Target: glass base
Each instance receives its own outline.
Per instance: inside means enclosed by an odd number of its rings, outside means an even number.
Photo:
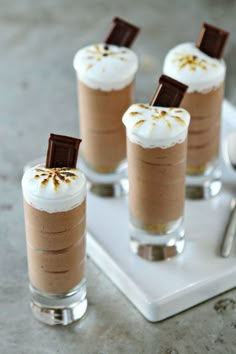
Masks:
[[[187,175],[186,178],[186,198],[191,199],[209,199],[215,196],[220,192],[222,185],[221,176],[221,172],[219,166],[217,165],[216,167],[211,170],[209,174],[203,175],[197,175],[195,176],[191,175]]]
[[[185,243],[184,236],[185,232],[183,218],[182,218],[176,221],[176,227],[170,229],[170,231],[164,234],[157,234],[151,233],[137,227],[130,223],[129,227],[130,241],[130,246],[132,251],[139,256],[149,261],[159,261],[168,259],[174,257],[183,252]]]
[[[36,289],[30,284],[31,298],[31,308],[34,315],[38,320],[46,324],[51,325],[67,325],[82,318],[87,310],[86,286],[86,282],[82,281],[80,285],[72,292],[67,294],[59,295],[49,295],[41,292]]]
[[[89,191],[101,197],[118,197],[123,196],[128,194],[128,186],[127,165],[127,161],[122,162],[117,169],[117,170],[112,173],[99,173],[91,169],[81,157],[79,161],[79,166],[86,176],[88,181],[88,187]]]

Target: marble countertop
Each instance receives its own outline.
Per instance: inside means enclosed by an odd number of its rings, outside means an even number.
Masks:
[[[120,16],[140,25],[142,31],[134,46],[140,58],[140,70],[137,77],[136,100],[145,102],[150,99],[157,83],[166,51],[178,43],[196,39],[203,20],[213,23],[232,32],[226,51],[225,57],[228,67],[226,90],[226,97],[236,106],[236,27],[235,22],[236,0],[216,1],[213,9],[211,0],[192,1],[180,0],[174,4],[169,0],[129,0],[100,0],[95,2],[91,0],[56,0],[35,2],[28,0],[13,2],[0,0],[1,11],[0,16],[0,46],[1,50],[0,81],[0,188],[1,192],[0,205],[0,282],[0,353],[55,354],[55,353],[110,354],[132,353],[139,354],[179,354],[210,353],[214,354],[235,353],[236,343],[236,289],[232,290],[191,309],[157,324],[148,323],[96,266],[89,259],[87,270],[89,307],[87,315],[83,321],[64,328],[46,326],[38,322],[32,317],[29,305],[29,293],[27,285],[27,267],[22,202],[20,183],[23,165],[28,161],[46,153],[49,132],[74,136],[78,134],[78,128],[75,74],[72,65],[73,56],[78,48],[89,43],[102,41],[112,16]]]

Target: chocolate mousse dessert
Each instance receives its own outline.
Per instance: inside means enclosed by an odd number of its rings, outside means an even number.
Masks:
[[[126,158],[126,140],[125,131],[122,121],[122,116],[125,111],[133,101],[134,81],[138,66],[138,60],[136,55],[130,48],[139,31],[139,28],[119,18],[113,18],[111,29],[103,43],[93,44],[80,49],[75,56],[73,64],[77,74],[78,88],[79,116],[80,130],[83,141],[82,153],[83,159],[86,165],[86,175],[90,180],[94,178],[94,172],[100,174],[108,174],[115,173],[117,169]],[[90,169],[93,173],[88,173]]]
[[[165,59],[163,70],[164,74],[168,75],[188,85],[188,90],[182,101],[181,106],[190,112],[192,118],[189,129],[188,144],[187,171],[189,178],[187,178],[187,195],[194,198],[198,196],[194,191],[194,186],[199,189],[199,185],[207,185],[211,186],[211,180],[216,185],[200,193],[204,197],[216,195],[220,190],[218,160],[220,145],[221,112],[224,93],[224,84],[226,69],[225,63],[222,59],[223,52],[229,33],[211,25],[204,23],[202,26],[199,37],[196,43],[184,43],[177,46],[170,50]]]
[[[189,112],[178,107],[188,87],[162,74],[159,80],[159,86],[150,104],[133,104],[124,114],[123,121],[126,127],[127,137],[127,149],[129,184],[129,202],[131,247],[133,251],[142,257],[151,260],[156,260],[168,258],[182,252],[184,243],[184,233],[183,222],[185,191],[185,181],[188,127],[190,120]]]
[[[85,278],[86,244],[86,180],[84,175],[76,166],[78,151],[81,140],[60,135],[50,134],[46,165],[37,165],[26,170],[22,180],[27,248],[29,279],[30,277],[31,303],[34,315],[40,320],[49,324],[67,324],[82,317],[87,307]]]

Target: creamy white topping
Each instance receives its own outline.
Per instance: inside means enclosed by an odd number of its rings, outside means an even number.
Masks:
[[[32,206],[37,209],[51,213],[66,211],[70,210],[80,205],[86,197],[86,179],[83,173],[79,169],[55,168],[46,168],[42,165],[35,165],[37,166],[27,169],[25,172],[22,179],[22,188],[25,201]]]
[[[190,116],[188,112],[181,108],[174,108],[156,107],[145,104],[133,104],[125,113],[122,120],[126,128],[127,135],[130,141],[140,145],[145,148],[153,148],[157,147],[164,148],[168,148],[178,143],[182,143],[187,137],[189,122],[190,124]]]
[[[224,81],[226,72],[226,66],[224,61],[213,58],[201,51],[196,47],[194,43],[184,43],[175,47],[169,51],[164,61],[163,73],[189,86],[187,92],[193,92],[195,91],[200,92],[205,91],[209,91],[217,87]]]
[[[123,88],[128,85],[133,81],[138,68],[138,60],[136,54],[128,48],[111,45],[106,45],[103,43],[88,46],[79,50],[74,58],[73,64],[79,79],[89,87],[95,89],[100,89],[104,91],[118,90]]]

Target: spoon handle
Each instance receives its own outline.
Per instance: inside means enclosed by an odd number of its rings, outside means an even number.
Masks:
[[[221,256],[224,257],[229,257],[230,254],[232,249],[234,240],[236,233],[236,200],[235,198],[232,202],[232,207],[231,212],[229,217],[228,222],[226,226],[224,236],[221,247]]]

